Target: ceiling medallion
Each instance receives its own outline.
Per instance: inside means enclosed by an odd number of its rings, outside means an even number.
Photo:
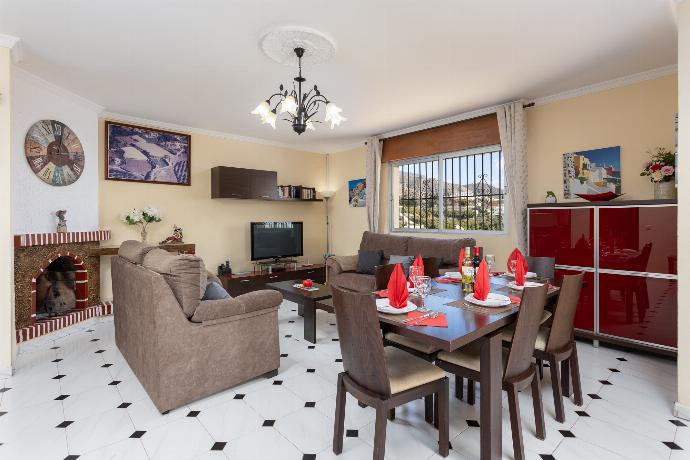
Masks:
[[[271,58],[283,64],[291,65],[298,64],[298,76],[293,79],[292,89],[288,90],[281,84],[278,91],[259,104],[251,113],[260,116],[262,123],[271,125],[276,130],[275,123],[279,115],[285,116],[284,120],[290,122],[294,131],[299,135],[308,130],[315,130],[315,123],[321,123],[314,118],[323,106],[325,113],[324,122],[331,122],[331,130],[347,119],[341,115],[342,110],[321,93],[316,84],[306,92],[301,89],[306,80],[302,75],[302,59],[307,56],[311,62],[323,62],[333,56],[335,52],[335,47],[332,41],[324,35],[314,30],[303,28],[286,27],[275,30],[264,37],[261,44],[263,51]]]

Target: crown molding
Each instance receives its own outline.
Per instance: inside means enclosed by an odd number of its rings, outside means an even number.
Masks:
[[[20,38],[19,37],[11,36],[13,35],[0,34],[0,47],[8,48],[11,49],[20,42]]]
[[[100,114],[100,117],[108,120],[124,122],[151,127],[152,128],[159,128],[191,134],[203,135],[220,138],[278,147],[300,152],[318,153],[323,154],[323,150],[317,150],[304,147],[300,148],[290,144],[258,138],[244,136],[226,132],[210,130],[189,126],[157,121],[118,113],[105,111]]]
[[[13,63],[16,64],[23,60],[23,48],[22,43],[20,38],[12,35],[0,34],[0,48],[6,48],[10,49],[10,53]]]
[[[14,75],[26,81],[33,85],[41,88],[56,95],[67,99],[80,106],[99,114],[104,111],[104,107],[92,101],[70,91],[62,87],[43,79],[28,71],[17,66],[13,66],[12,71]]]
[[[641,82],[655,79],[677,73],[677,64],[667,66],[638,73],[578,88],[547,96],[534,99],[531,101],[537,106],[574,98],[597,92],[599,92],[626,86]]]

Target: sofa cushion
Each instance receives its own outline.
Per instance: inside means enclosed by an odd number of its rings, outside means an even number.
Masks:
[[[147,268],[162,275],[170,287],[185,314],[189,317],[193,315],[203,296],[206,288],[207,273],[202,259],[194,255],[183,254],[175,255],[161,249],[153,249],[145,256],[143,265]]]
[[[382,250],[386,259],[393,254],[408,254],[408,243],[409,237],[397,235],[374,233],[367,231],[363,233],[359,250]]]
[[[359,273],[373,275],[375,272],[375,267],[382,264],[383,258],[383,251],[381,250],[367,251],[369,250],[359,250],[358,255],[356,272]]]
[[[418,255],[425,257],[436,257],[440,261],[440,266],[457,265],[460,250],[465,247],[469,246],[471,247],[475,246],[475,240],[471,238],[451,239],[410,237],[407,246],[407,251],[398,254],[406,254],[414,257]]]
[[[143,264],[144,258],[150,251],[157,248],[157,246],[147,243],[133,240],[127,240],[122,243],[118,251],[118,255],[129,261],[140,265]]]
[[[366,292],[370,293],[374,291],[376,286],[376,280],[374,275],[370,275],[351,272],[345,272],[336,275],[329,279],[329,284],[334,286],[359,292]]]
[[[389,259],[388,264],[392,265],[401,264],[403,272],[404,272],[405,276],[408,276],[410,267],[414,261],[414,257],[406,255],[391,255]]]
[[[206,288],[201,300],[219,300],[229,298],[231,297],[225,289],[218,283],[214,281],[210,281],[206,283]]]
[[[276,308],[281,304],[283,299],[281,294],[277,291],[273,290],[260,290],[244,294],[234,298],[229,297],[225,299],[211,300],[204,300],[200,302],[190,321],[196,322],[213,321],[231,316],[240,315],[267,309],[272,309]]]

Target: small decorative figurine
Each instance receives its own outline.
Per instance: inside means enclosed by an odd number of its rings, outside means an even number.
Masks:
[[[173,226],[173,233],[162,241],[161,240],[160,244],[166,244],[183,243],[183,229],[175,224]]]
[[[55,216],[58,218],[57,227],[56,229],[57,233],[67,233],[67,229],[66,210],[60,210],[56,211]]]
[[[553,191],[548,191],[546,192],[545,203],[557,203],[557,198]]]
[[[225,263],[218,266],[218,271],[217,275],[220,276],[227,275],[231,275],[232,271],[231,266],[229,258]]]

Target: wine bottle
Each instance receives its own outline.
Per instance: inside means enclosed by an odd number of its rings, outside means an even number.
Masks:
[[[474,246],[474,256],[472,260],[472,264],[474,269],[475,276],[477,272],[480,264],[481,263],[480,250],[478,246]]]
[[[465,258],[463,264],[461,268],[462,272],[463,292],[470,293],[474,291],[474,275],[475,271],[473,265],[471,252],[469,246],[465,248]]]

